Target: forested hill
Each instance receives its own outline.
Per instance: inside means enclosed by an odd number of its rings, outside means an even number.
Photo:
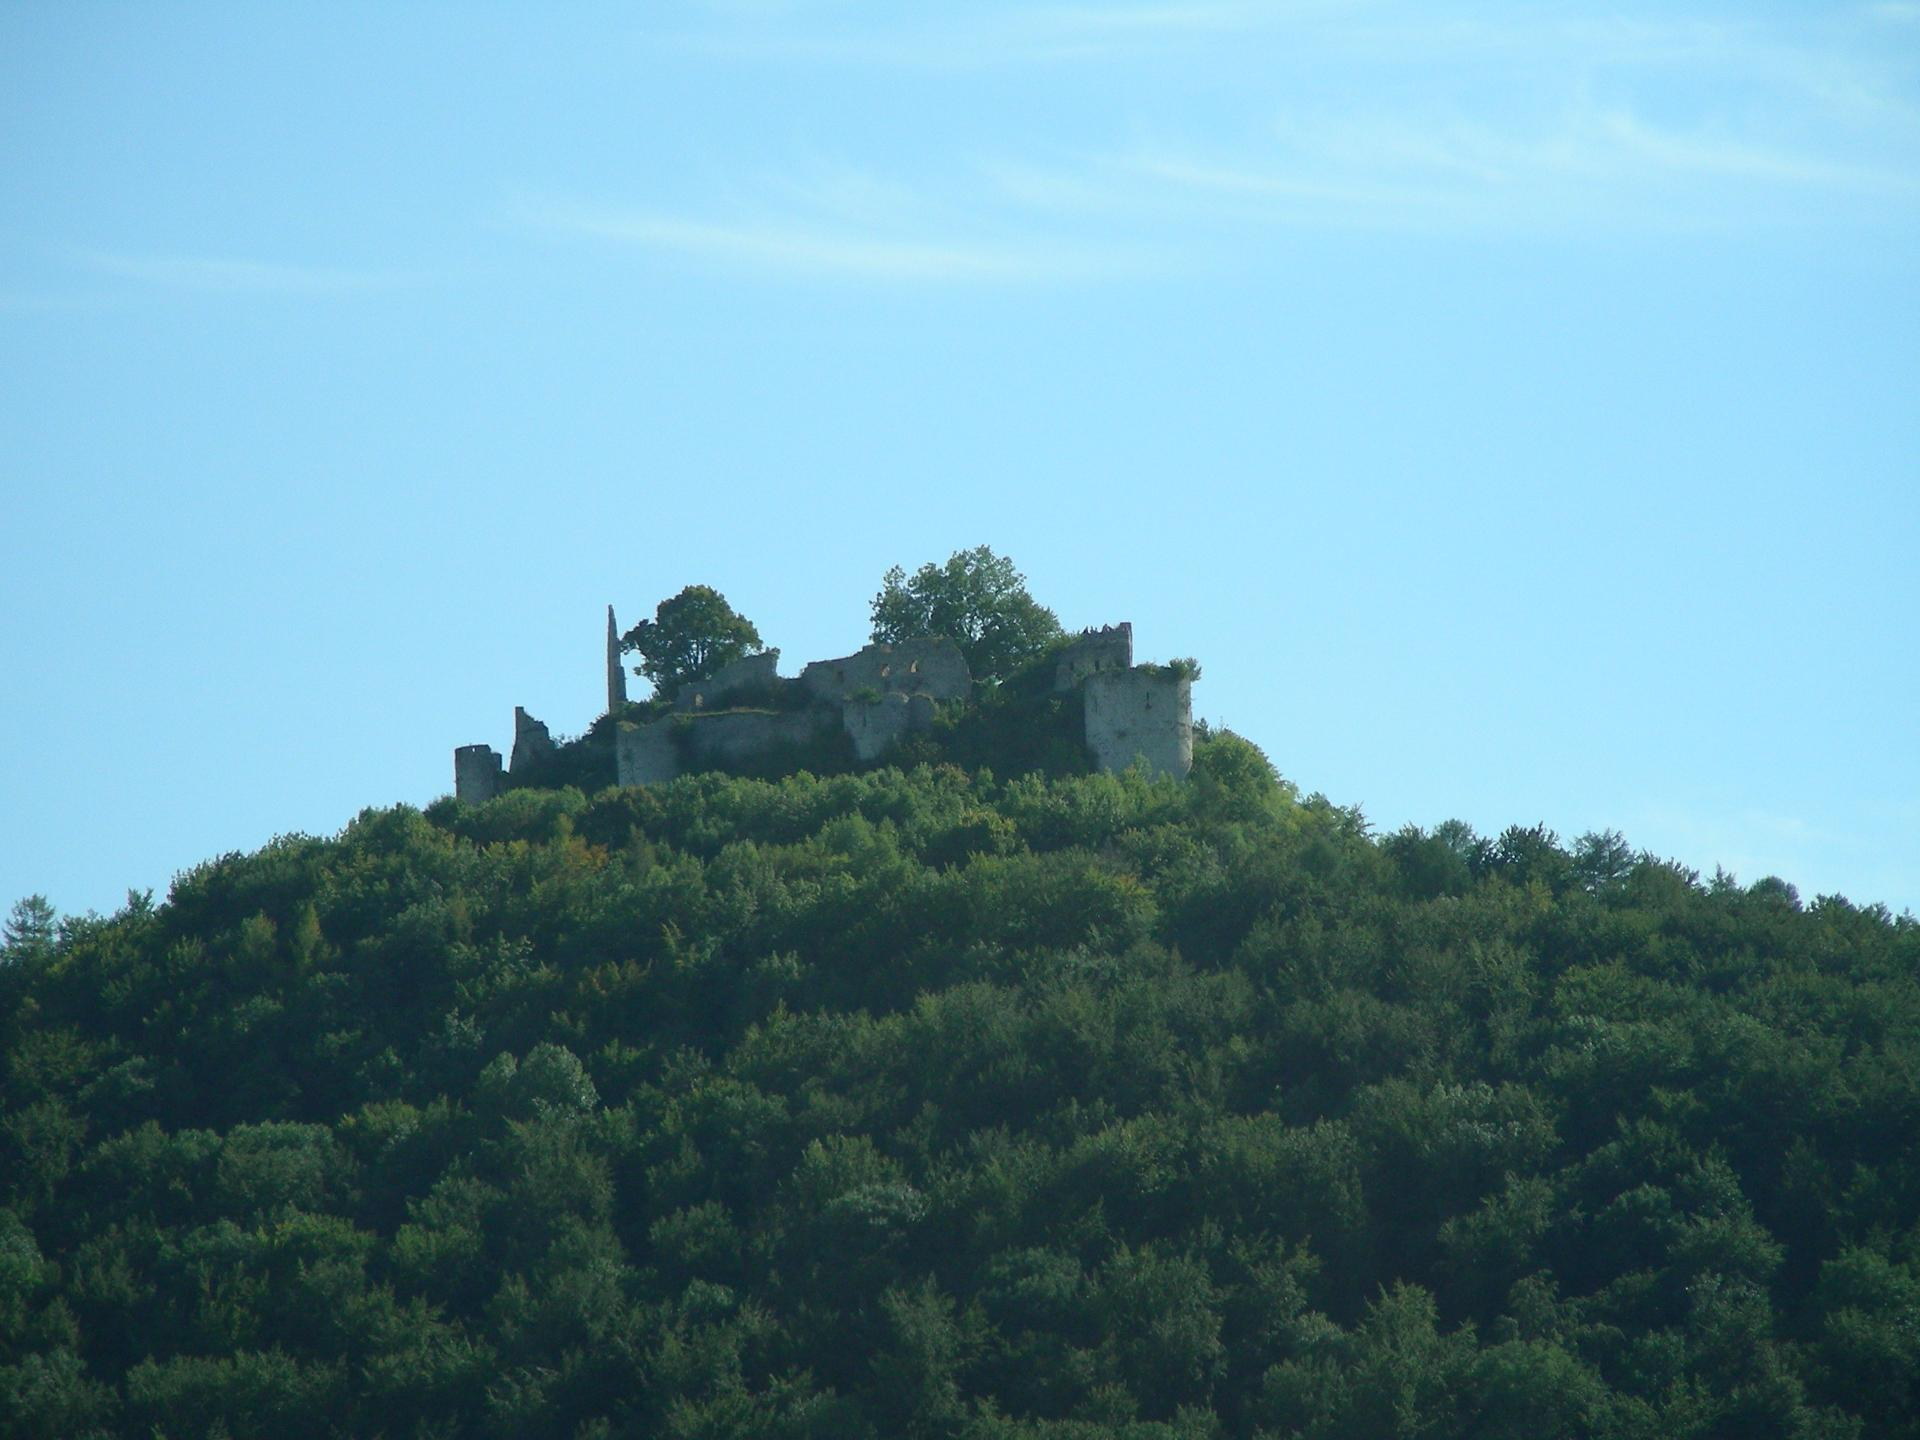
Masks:
[[[1220,734],[1202,742],[1188,786],[1104,775],[1006,780],[946,767],[771,781],[698,775],[652,790],[517,790],[483,807],[368,810],[336,839],[293,838],[183,874],[165,903],[50,927],[19,908],[0,964],[0,1435],[22,1436],[1048,1437],[1875,1437],[1920,1435],[1920,925],[1831,897],[1804,906],[1783,882],[1711,883],[1598,835],[1564,848],[1540,830],[1370,834],[1356,813],[1295,795],[1245,742]]]

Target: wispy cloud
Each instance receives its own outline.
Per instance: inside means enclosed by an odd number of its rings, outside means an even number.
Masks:
[[[398,273],[315,266],[226,257],[135,254],[87,250],[76,257],[86,268],[105,276],[158,288],[236,295],[332,295],[391,288],[411,282],[409,277]]]
[[[1180,36],[1228,36],[1272,28],[1314,16],[1357,9],[1355,0],[1298,0],[1286,4],[1269,0],[1222,0],[1222,4],[1197,1],[1193,3],[1085,5],[1035,8],[1002,17],[1002,37],[1015,42],[1026,41],[1044,52],[1064,55],[1096,53],[1103,42],[1133,39],[1157,41]]]
[[[1000,241],[885,227],[874,217],[862,226],[842,213],[828,219],[788,212],[765,217],[726,219],[547,200],[516,205],[519,219],[540,229],[680,255],[725,265],[774,273],[855,278],[888,282],[986,283],[1095,278],[1114,273],[1121,263],[1117,255],[1034,238]]]
[[[1530,125],[1510,116],[1502,126],[1464,117],[1383,114],[1290,117],[1276,124],[1266,142],[1229,151],[1146,142],[1098,162],[1103,185],[1090,185],[1085,168],[1050,185],[1044,175],[1016,168],[1002,173],[1011,193],[1114,208],[1126,203],[1166,210],[1176,202],[1152,195],[1152,186],[1185,196],[1228,222],[1404,228],[1603,225],[1612,230],[1725,226],[1828,217],[1837,201],[1868,211],[1920,201],[1920,175],[1892,166],[1833,156],[1712,128],[1685,130],[1659,126],[1629,108],[1585,106]]]
[[[1785,22],[1760,16],[1702,17],[1647,6],[1642,14],[1614,5],[1583,10],[1486,0],[1455,7],[1426,7],[1395,0],[1164,0],[1160,3],[1002,4],[985,0],[955,9],[849,4],[707,4],[647,30],[647,43],[727,60],[964,69],[1060,62],[1096,63],[1134,59],[1190,62],[1197,51],[1216,59],[1270,58],[1282,70],[1298,60],[1424,65],[1467,61],[1549,64],[1585,71],[1614,66],[1657,66],[1787,72],[1805,63],[1824,68],[1833,59],[1832,27],[1847,11],[1816,12]],[[1870,0],[1852,15],[1902,26],[1920,21],[1920,0]],[[1885,58],[1861,55],[1869,68]]]
[[[1794,187],[1895,195],[1915,193],[1915,175],[1713,132],[1687,132],[1660,128],[1623,109],[1596,112],[1572,138],[1570,160],[1603,175],[1654,173],[1685,179],[1716,176],[1777,183]]]
[[[1367,228],[1382,232],[1654,235],[1684,230],[1737,234],[1768,226],[1910,223],[1920,215],[1920,110],[1910,80],[1865,44],[1863,12],[1829,23],[1671,17],[1660,12],[1541,10],[1485,0],[1440,15],[1398,0],[1172,0],[1015,6],[987,3],[937,14],[859,4],[730,2],[709,6],[681,38],[721,58],[944,66],[1124,55],[1133,69],[1046,76],[1047,102],[1074,120],[1043,150],[982,106],[974,133],[941,156],[893,154],[873,168],[796,158],[786,169],[758,155],[756,171],[675,177],[683,193],[630,204],[538,203],[520,218],[547,230],[762,273],[950,284],[1098,278],[1177,266],[1259,264],[1276,232]],[[1004,113],[1031,115],[1016,96]]]
[[[1311,7],[1300,4],[1258,3],[1254,0],[1217,0],[1186,3],[1081,5],[1036,7],[1021,14],[1005,17],[1009,22],[1024,25],[1033,31],[1069,35],[1090,35],[1120,33],[1232,32],[1274,22],[1284,16],[1298,14]]]
[[[840,7],[825,15],[815,7],[708,7],[722,18],[722,24],[683,28],[662,37],[689,49],[732,58],[951,68],[1001,64],[1110,59],[1133,54],[1149,54],[1186,39],[1204,40],[1269,30],[1308,18],[1360,9],[1362,0],[1166,0],[1162,3],[1034,6],[975,4],[962,17],[918,15],[911,10],[883,11],[879,21],[848,15]]]
[[[37,290],[0,289],[0,312],[21,314],[70,312],[104,309],[110,304],[101,295]]]
[[[1683,129],[1659,125],[1629,107],[1587,104],[1528,122],[1511,115],[1501,125],[1456,114],[1328,113],[1289,116],[1234,149],[1144,140],[1120,151],[959,162],[911,187],[844,165],[729,179],[711,203],[624,206],[546,199],[516,205],[517,220],[537,229],[767,274],[946,284],[1097,281],[1198,264],[1213,268],[1267,252],[1262,241],[1276,232],[1353,229],[1408,233],[1750,231],[1755,225],[1827,223],[1839,215],[1911,215],[1920,203],[1920,174],[1710,127]]]

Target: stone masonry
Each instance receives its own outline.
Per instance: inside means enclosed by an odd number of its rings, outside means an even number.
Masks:
[[[1097,768],[1104,771],[1122,772],[1138,760],[1144,761],[1152,775],[1186,779],[1192,764],[1191,681],[1186,677],[1151,665],[1122,670],[1104,670],[1091,675],[1084,683],[1084,709],[1086,744]]]
[[[679,756],[672,732],[666,724],[643,726],[623,722],[616,728],[615,753],[617,780],[620,785],[654,785],[668,783],[681,773]]]
[[[521,707],[515,707],[515,736],[510,759],[510,771],[516,775],[523,774],[527,767],[551,754],[555,748],[548,727],[530,715]]]
[[[802,669],[798,682],[818,702],[835,703],[869,694],[924,693],[936,701],[964,700],[971,692],[972,677],[965,658],[951,639],[935,638],[889,643],[876,642],[845,658],[812,662]]]
[[[853,698],[842,702],[842,725],[852,742],[856,758],[863,763],[878,759],[898,739],[909,732],[931,728],[935,714],[935,701],[929,693],[917,692],[911,695],[892,690],[874,699]]]
[[[489,745],[474,744],[456,748],[454,752],[455,796],[462,804],[481,804],[499,794],[502,776],[502,756]]]
[[[704,680],[688,683],[675,697],[676,716],[646,725],[620,724],[615,737],[616,776],[621,785],[659,783],[680,773],[680,767],[749,760],[782,747],[806,744],[838,729],[847,736],[858,761],[875,761],[900,735],[932,724],[937,701],[962,699],[971,693],[971,677],[964,657],[951,641],[937,639],[893,644],[872,644],[851,656],[808,664],[796,680],[777,675],[777,650],[735,661]],[[778,706],[770,709],[726,709],[731,704]]]
[[[951,640],[937,638],[867,646],[850,656],[810,663],[792,680],[777,674],[778,650],[747,657],[683,687],[675,697],[675,714],[644,724],[620,722],[614,727],[614,761],[619,785],[658,785],[687,771],[752,760],[840,732],[862,764],[880,760],[901,737],[933,725],[939,703],[969,700],[973,684],[965,657]],[[1081,691],[1085,739],[1091,761],[1102,771],[1122,772],[1139,760],[1155,775],[1184,779],[1192,766],[1191,683],[1187,677],[1165,667],[1133,665],[1131,624],[1125,622],[1082,632],[1054,655],[1053,692]],[[481,804],[502,789],[501,757],[490,746],[468,745],[455,750],[456,799]],[[555,749],[547,726],[517,707],[510,770],[516,777]],[[608,607],[607,672],[609,714],[627,700],[616,621]]]
[[[610,604],[607,610],[606,660],[607,676],[607,706],[610,713],[615,712],[628,701],[626,670],[623,662],[619,631],[616,623],[614,607]]]
[[[1127,670],[1133,666],[1132,626],[1124,621],[1112,626],[1086,630],[1059,651],[1055,664],[1054,689],[1056,693],[1070,692],[1094,673],[1110,670]]]
[[[674,696],[675,709],[683,712],[720,709],[737,697],[767,698],[783,683],[776,673],[780,651],[773,649],[730,662],[705,679],[686,682]]]

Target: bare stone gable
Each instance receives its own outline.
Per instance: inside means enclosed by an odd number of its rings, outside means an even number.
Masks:
[[[865,693],[926,694],[936,701],[963,699],[971,693],[971,674],[965,658],[953,641],[941,638],[870,644],[852,656],[809,663],[802,671],[798,681],[818,701],[834,704]]]

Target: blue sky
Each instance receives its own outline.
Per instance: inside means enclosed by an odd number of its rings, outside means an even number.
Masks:
[[[1920,6],[1092,2],[1079,5],[9,6],[0,17],[0,901],[42,891],[64,910],[108,909],[203,859],[290,831],[332,833],[362,807],[444,794],[456,743],[508,743],[514,703],[573,733],[598,713],[604,604],[629,621],[690,582],[715,584],[794,662],[857,649],[882,572],[984,542],[1012,556],[1069,626],[1132,619],[1142,657],[1199,656],[1198,712],[1250,735],[1301,788],[1360,805],[1375,825],[1547,823],[1567,838],[1603,826],[1688,865],[1920,910]]]

